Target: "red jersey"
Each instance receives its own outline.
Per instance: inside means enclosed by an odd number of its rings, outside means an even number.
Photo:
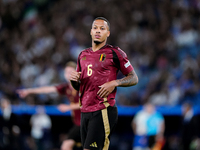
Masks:
[[[59,94],[64,95],[66,95],[70,102],[71,103],[78,103],[79,101],[79,96],[78,91],[77,91],[70,86],[70,84],[66,83],[64,84],[60,84],[62,85],[55,86]],[[81,114],[80,109],[76,109],[78,110],[73,110],[72,113],[73,120],[74,124],[78,125],[76,126],[80,126],[80,124]]]
[[[109,106],[113,106],[115,103],[116,88],[114,89],[112,93],[109,94],[107,98],[102,98],[97,95],[97,93],[99,90],[99,86],[100,86],[105,83],[117,79],[117,74],[119,70],[125,75],[129,74],[133,69],[133,68],[128,59],[126,53],[119,48],[118,47],[114,47],[110,45],[106,45],[103,47],[95,52],[90,48],[83,50],[79,55],[77,63],[77,72],[82,72],[80,78],[80,96],[81,112],[91,112],[103,109]]]

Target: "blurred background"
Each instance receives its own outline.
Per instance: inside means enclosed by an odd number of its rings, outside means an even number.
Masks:
[[[137,86],[126,88],[118,88],[116,100],[118,106],[124,106],[133,109],[140,107],[149,101],[157,107],[173,107],[176,113],[168,115],[167,110],[163,113],[166,127],[165,132],[166,146],[168,150],[180,150],[181,141],[180,129],[182,125],[182,115],[181,106],[186,102],[194,106],[200,106],[200,4],[200,0],[90,0],[0,0],[0,98],[8,98],[12,106],[26,107],[39,105],[50,106],[68,102],[67,98],[59,96],[55,94],[45,95],[33,95],[29,96],[25,99],[21,99],[16,92],[17,89],[35,87],[65,82],[63,74],[63,69],[68,61],[76,61],[81,50],[91,46],[90,30],[93,19],[99,16],[102,16],[108,19],[111,25],[111,35],[108,40],[109,44],[119,47],[125,51],[139,78],[139,82]],[[111,139],[110,150],[131,150],[134,136],[131,126],[131,122],[135,113],[126,115],[120,115],[117,128]],[[31,127],[29,123],[32,114],[20,114],[20,108],[16,117],[19,123],[14,131],[17,141],[15,147],[22,150],[34,149],[34,144],[30,133]],[[59,149],[60,143],[65,136],[66,131],[72,124],[69,115],[49,115],[52,123],[51,130],[51,137],[48,142],[51,143],[49,149]],[[198,108],[195,115],[199,118]],[[0,136],[4,136],[5,132],[1,132]],[[122,77],[121,72],[118,77]],[[200,126],[199,122],[195,125]]]

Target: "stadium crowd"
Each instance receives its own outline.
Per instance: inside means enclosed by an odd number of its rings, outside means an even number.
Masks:
[[[90,46],[90,39],[89,34],[92,20],[97,16],[105,16],[111,22],[111,36],[107,43],[118,46],[126,52],[138,75],[140,80],[139,85],[125,90],[118,88],[117,103],[123,105],[138,105],[150,101],[157,105],[176,105],[181,103],[186,100],[190,100],[195,104],[200,104],[200,74],[199,70],[200,60],[200,40],[199,36],[200,28],[200,21],[199,17],[200,11],[200,2],[196,0],[139,0],[131,1],[127,0],[123,1],[117,0],[97,0],[75,1],[71,0],[65,1],[61,0],[57,1],[53,0],[2,0],[0,7],[0,47],[1,51],[0,60],[0,95],[9,97],[13,104],[54,104],[58,103],[55,95],[45,96],[40,96],[34,99],[30,98],[25,102],[16,95],[15,90],[20,88],[27,87],[41,86],[53,83],[63,81],[62,72],[66,62],[70,60],[77,61],[77,56],[81,50]],[[53,99],[47,103],[47,99]]]
[[[67,102],[65,97],[60,97],[56,94],[27,96],[26,100],[20,98],[16,93],[16,89],[42,86],[57,83],[65,82],[63,75],[63,69],[68,61],[76,61],[79,53],[83,49],[91,46],[90,32],[92,20],[98,16],[102,16],[108,19],[111,25],[111,35],[108,39],[108,43],[119,47],[126,52],[139,78],[139,82],[137,86],[126,88],[118,88],[117,99],[117,105],[128,105],[135,106],[144,104],[150,102],[158,106],[165,105],[176,106],[188,101],[195,105],[200,103],[200,17],[200,0],[104,0],[28,0],[2,0],[0,3],[0,98],[6,97],[11,100],[11,104],[20,105],[32,105],[37,104],[54,105]]]

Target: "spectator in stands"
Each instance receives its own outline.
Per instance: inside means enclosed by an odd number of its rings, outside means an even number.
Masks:
[[[136,88],[145,94],[137,94],[140,100],[136,104],[144,103],[151,95],[163,96],[163,90],[159,93],[155,90],[157,82],[152,82],[150,91],[146,85],[148,84],[163,71],[166,71],[171,75],[161,80],[159,87],[166,87],[165,91],[168,93],[173,85],[168,85],[172,79],[175,86],[181,80],[186,68],[190,67],[195,74],[195,78],[199,79],[199,74],[195,72],[200,67],[197,64],[197,57],[200,53],[199,34],[200,28],[198,24],[200,19],[195,14],[199,14],[198,2],[192,2],[188,0],[182,1],[167,1],[163,2],[159,1],[153,3],[150,1],[141,0],[137,2],[125,1],[122,2],[118,0],[108,2],[104,10],[95,11],[96,7],[103,4],[103,0],[96,1],[85,5],[85,2],[69,0],[65,1],[45,1],[41,8],[37,1],[24,2],[22,1],[2,1],[0,5],[0,30],[1,34],[0,41],[2,51],[0,57],[1,62],[0,69],[0,87],[3,89],[2,94],[14,97],[16,103],[23,103],[12,93],[18,87],[42,86],[46,84],[50,84],[60,79],[56,72],[60,72],[60,66],[63,67],[64,62],[72,58],[76,59],[79,52],[82,47],[88,47],[91,38],[85,34],[94,17],[90,15],[98,16],[105,13],[111,24],[116,24],[116,28],[112,28],[113,37],[111,37],[109,42],[113,45],[119,44],[122,49],[129,55],[131,63],[138,64],[135,68],[140,75],[140,77],[144,79],[139,87],[131,88],[126,92],[121,89],[117,90],[120,96],[125,97],[125,101],[119,102],[119,104],[131,104],[129,98],[126,93],[134,92]],[[39,97],[36,103],[44,102],[45,97]],[[112,4],[114,9],[110,12],[108,8]],[[122,6],[124,6],[123,11],[116,11]],[[175,102],[165,104],[179,104],[176,99]],[[199,94],[194,98],[200,101]],[[198,91],[195,91],[192,96],[196,95]],[[190,60],[185,56],[191,56]],[[191,88],[197,85],[191,84]],[[195,11],[184,11],[191,9]],[[143,6],[148,9],[143,10]],[[91,7],[94,9],[86,9],[87,8]],[[118,16],[117,19],[112,16]],[[174,62],[177,65],[173,67]],[[176,13],[168,13],[169,11]],[[125,15],[128,13],[132,15]]]
[[[133,129],[135,136],[134,134],[133,150],[148,150],[149,148],[152,149],[156,147],[160,150],[163,147],[164,143],[164,135],[165,125],[163,116],[158,112],[155,110],[155,106],[152,104],[148,103],[146,104],[145,104],[142,110],[137,113],[133,119],[132,124],[132,129]]]
[[[12,149],[19,150],[22,148],[21,145],[22,144],[20,140],[20,131],[21,133],[19,126],[19,120],[17,116],[12,112],[11,103],[10,105],[10,100],[4,97],[5,98],[2,98],[0,102],[1,106],[1,112],[2,116],[0,116],[0,149],[3,150],[10,150]]]
[[[103,0],[96,0],[86,4],[86,1],[64,0],[42,0],[1,0],[0,5],[0,96],[7,96],[12,97],[12,104],[47,104],[46,97],[51,98],[48,104],[57,104],[61,101],[52,101],[56,99],[49,96],[30,96],[26,102],[15,95],[15,90],[19,88],[35,87],[53,84],[62,79],[62,68],[64,68],[65,62],[76,58],[81,47],[89,47],[91,42],[90,37],[86,32],[95,16],[105,16],[115,27],[111,29],[112,35],[109,39],[109,43],[119,46],[126,52],[132,64],[136,64],[134,68],[141,79],[139,86],[129,88],[124,91],[122,87],[118,89],[118,95],[116,96],[117,104],[124,105],[138,105],[143,104],[155,95],[162,96],[163,92],[170,94],[163,97],[168,96],[166,105],[178,105],[186,98],[198,105],[200,104],[200,73],[199,69],[200,65],[200,6],[198,0],[174,0],[158,1],[136,0],[132,1],[128,0],[111,0],[107,1]],[[156,88],[165,87],[160,92]],[[165,75],[159,76],[164,69]],[[186,60],[188,53],[191,58]],[[159,83],[154,80],[161,79]],[[112,6],[112,11],[109,7]],[[98,9],[102,7],[105,9]]]

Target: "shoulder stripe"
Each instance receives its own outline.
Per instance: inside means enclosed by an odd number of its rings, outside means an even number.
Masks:
[[[121,55],[124,59],[126,57],[126,53],[118,47],[115,47],[114,49],[121,54]]]

